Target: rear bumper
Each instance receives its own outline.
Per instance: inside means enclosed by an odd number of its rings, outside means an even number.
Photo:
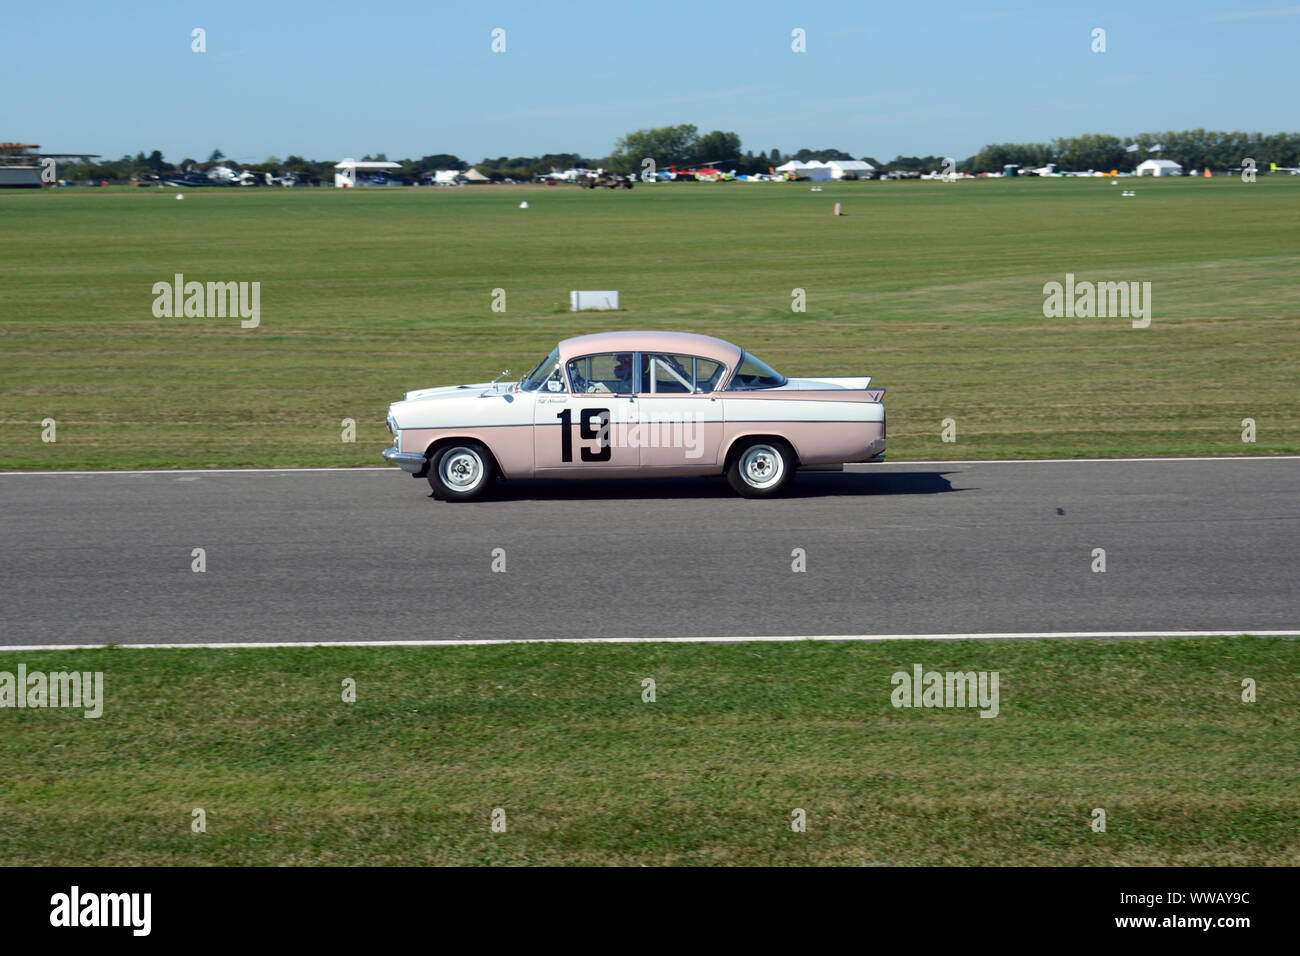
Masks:
[[[401,453],[392,448],[387,448],[382,453],[383,457],[388,463],[393,464],[418,477],[427,468],[427,462],[424,456],[420,454]]]

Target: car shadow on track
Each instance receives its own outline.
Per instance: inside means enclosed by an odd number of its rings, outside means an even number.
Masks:
[[[615,479],[567,480],[516,480],[497,483],[483,500],[534,500],[701,499],[738,499],[725,478]],[[953,470],[901,472],[810,472],[798,474],[781,497],[789,499],[855,496],[932,494],[968,490],[953,488],[947,477]]]

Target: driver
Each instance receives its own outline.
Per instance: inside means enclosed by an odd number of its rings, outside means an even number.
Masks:
[[[617,353],[614,371],[615,377],[619,384],[617,391],[621,393],[629,393],[633,391],[631,379],[632,375],[633,357],[632,353]]]
[[[635,390],[633,380],[633,353],[614,353],[614,363],[612,388],[604,382],[584,379],[579,374],[576,366],[571,365],[571,370],[576,390],[588,393],[605,393],[632,394]]]

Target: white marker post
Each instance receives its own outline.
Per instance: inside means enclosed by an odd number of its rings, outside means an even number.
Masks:
[[[619,293],[615,291],[570,291],[570,311],[591,310],[619,310]]]

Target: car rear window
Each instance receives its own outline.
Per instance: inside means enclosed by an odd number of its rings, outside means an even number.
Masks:
[[[727,390],[749,390],[782,387],[788,382],[787,378],[774,370],[764,362],[745,352],[738,368],[728,385]]]

